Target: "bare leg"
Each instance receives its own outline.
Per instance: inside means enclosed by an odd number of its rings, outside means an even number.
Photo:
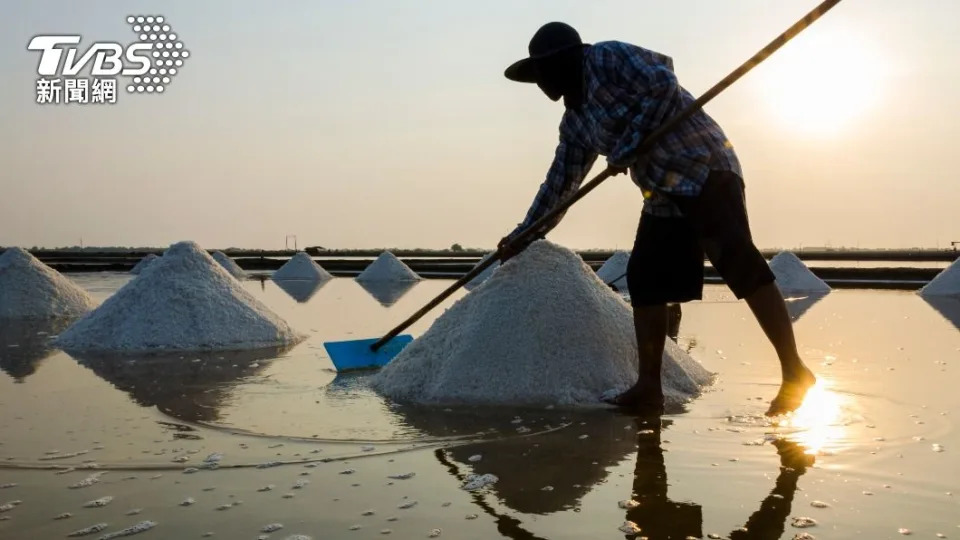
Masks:
[[[617,406],[662,409],[663,401],[661,374],[662,357],[667,333],[667,314],[666,305],[659,305],[634,307],[634,323],[638,346],[639,375],[637,383],[626,391],[608,402]]]
[[[792,411],[800,406],[809,388],[815,384],[816,379],[813,373],[802,361],[798,352],[791,322],[782,296],[774,282],[763,286],[745,299],[758,322],[777,353],[780,361],[783,381],[781,387],[766,414],[771,417]]]

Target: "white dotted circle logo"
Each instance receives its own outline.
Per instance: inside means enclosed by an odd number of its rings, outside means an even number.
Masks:
[[[149,55],[155,60],[141,76],[131,77],[132,84],[127,84],[126,89],[128,93],[162,93],[171,82],[173,77],[178,74],[178,69],[184,65],[184,59],[189,58],[190,54],[169,23],[162,16],[150,15],[130,15],[125,19],[139,41],[148,45],[152,50]]]

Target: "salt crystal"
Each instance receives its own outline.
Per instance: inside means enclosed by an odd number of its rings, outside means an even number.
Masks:
[[[793,538],[793,540],[816,540],[816,538],[811,534],[804,532],[802,533],[797,533]]]
[[[380,534],[384,535],[388,535],[392,533],[392,530],[390,529],[382,529],[380,532]]]
[[[543,486],[545,487],[541,488],[541,491],[553,491],[554,489],[553,487],[548,485],[549,486]]]
[[[97,533],[103,531],[108,527],[108,523],[99,523],[88,527],[77,530],[66,535],[69,537],[77,537],[84,536]]]
[[[469,457],[468,460],[470,462],[478,462],[482,460],[482,455],[478,454]]]
[[[292,487],[292,489],[301,489],[310,483],[309,480],[303,479],[301,479],[296,482]]]
[[[829,504],[825,502],[816,500],[810,503],[811,506],[817,508],[828,508]]]
[[[470,520],[474,520],[478,518],[478,515],[476,514],[468,514],[465,518],[465,519]]]
[[[156,523],[152,521],[143,521],[128,528],[101,536],[98,540],[109,540],[120,537],[131,536],[151,529],[155,527]]]
[[[347,469],[342,471],[338,474],[347,475],[352,474],[356,472],[356,470],[354,469]]]
[[[141,508],[136,508],[128,511],[125,515],[129,516],[141,514],[142,510]]]
[[[261,528],[261,532],[266,533],[270,533],[274,532],[283,528],[283,525],[279,523],[273,523],[266,525]]]
[[[401,504],[396,508],[401,509],[408,509],[413,507],[417,505],[419,503],[416,501],[410,501]]]
[[[7,489],[12,488],[18,486],[18,484],[16,483],[6,483],[4,484],[0,484],[0,489]]]
[[[204,463],[219,463],[223,457],[223,453],[212,453],[204,459]]]
[[[183,469],[182,473],[185,474],[191,474],[195,473],[199,471],[199,469],[194,467],[189,467],[184,469]]]
[[[414,472],[410,472],[408,473],[399,474],[393,475],[389,475],[387,478],[404,480],[412,478],[417,474]]]
[[[232,508],[233,504],[228,503],[226,504],[222,504],[216,507],[215,510],[220,511],[224,511]]]
[[[194,505],[195,501],[192,497],[188,497],[179,503],[180,506],[189,506]]]
[[[639,534],[641,531],[640,527],[634,522],[630,521],[625,521],[618,529],[622,532],[626,534]]]
[[[65,512],[58,515],[53,518],[55,520],[60,520],[67,519],[71,517],[72,517],[72,513],[68,512]]]
[[[935,452],[944,452],[944,448],[942,445],[938,444],[933,444],[932,446],[932,450]]]
[[[374,510],[368,510],[366,511],[365,511],[360,515],[365,516],[371,516],[375,514]]]
[[[361,529],[363,527],[360,525],[353,525],[349,527],[349,530],[354,531]]]
[[[59,335],[54,345],[66,350],[113,350],[136,351],[258,348],[296,343],[302,338],[193,242],[182,242],[173,245],[139,277],[129,282],[91,313]]]
[[[257,489],[258,492],[265,492],[270,491],[276,487],[272,484],[271,484]]]
[[[791,524],[794,528],[807,528],[816,526],[817,522],[813,518],[807,517],[793,517]]]
[[[67,487],[70,489],[79,489],[91,486],[100,482],[100,477],[104,473],[95,473],[80,481]]]
[[[631,509],[640,506],[639,502],[635,500],[623,500],[618,502],[618,506],[622,509]]]
[[[433,538],[440,537],[443,531],[439,528],[434,528],[436,529],[432,529],[428,536],[429,538]]]
[[[82,505],[85,508],[94,508],[106,506],[108,504],[113,500],[113,496],[106,496],[101,498],[93,500],[87,502]]]
[[[499,479],[498,477],[492,474],[487,474],[481,475],[471,474],[465,478],[464,484],[460,488],[469,491],[473,491],[481,489],[489,485],[496,483]]]
[[[313,540],[312,537],[306,535],[296,534],[294,535],[289,536],[284,540]]]
[[[906,528],[901,528],[897,531],[902,535],[911,535],[912,533],[912,531]]]
[[[0,256],[0,318],[19,319],[44,319],[57,318],[72,319],[83,316],[95,307],[96,303],[85,291],[70,280],[40,261],[24,249],[17,247],[9,247]]]

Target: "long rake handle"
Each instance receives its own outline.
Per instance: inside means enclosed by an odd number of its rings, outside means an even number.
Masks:
[[[638,155],[647,153],[670,131],[763,61],[839,3],[842,0],[825,0],[811,11],[719,82],[679,113],[662,124],[647,137],[639,146],[637,150]],[[515,244],[519,245],[537,232],[545,225],[593,190],[604,181],[615,174],[615,169],[608,167],[581,187],[578,191],[517,235],[508,245],[497,250],[493,255],[470,271],[415,313],[372,345],[371,349],[375,351],[401,332],[420,319],[427,313],[502,257],[502,250]]]

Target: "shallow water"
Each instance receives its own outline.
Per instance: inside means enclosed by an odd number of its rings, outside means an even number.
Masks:
[[[350,279],[336,279],[316,289],[247,280],[246,287],[311,338],[288,350],[143,359],[74,358],[46,346],[46,338],[60,328],[4,325],[0,339],[0,499],[0,519],[0,539],[57,538],[103,521],[110,526],[90,539],[149,520],[158,524],[142,538],[257,538],[269,523],[284,525],[268,537],[357,538],[391,537],[424,538],[441,528],[441,538],[633,538],[618,530],[625,520],[635,522],[648,538],[791,538],[804,531],[818,538],[896,538],[904,528],[921,538],[960,538],[960,438],[956,365],[960,360],[960,301],[930,304],[910,292],[837,290],[824,297],[790,303],[802,352],[824,382],[788,425],[771,426],[760,417],[779,380],[771,349],[748,311],[722,287],[708,286],[705,300],[684,306],[678,342],[720,376],[716,386],[681,412],[653,421],[601,411],[450,409],[398,406],[385,402],[367,388],[364,376],[336,377],[321,342],[375,336],[392,328],[450,283],[431,279],[404,290],[368,291]],[[120,274],[70,275],[100,301],[130,279]],[[496,474],[499,482],[474,493],[459,489],[468,474]],[[814,528],[794,528],[793,518],[813,517]],[[85,502],[113,496],[106,506],[86,509]],[[417,336],[431,324],[425,319],[410,329]],[[640,505],[625,510],[617,504],[630,498]]]

